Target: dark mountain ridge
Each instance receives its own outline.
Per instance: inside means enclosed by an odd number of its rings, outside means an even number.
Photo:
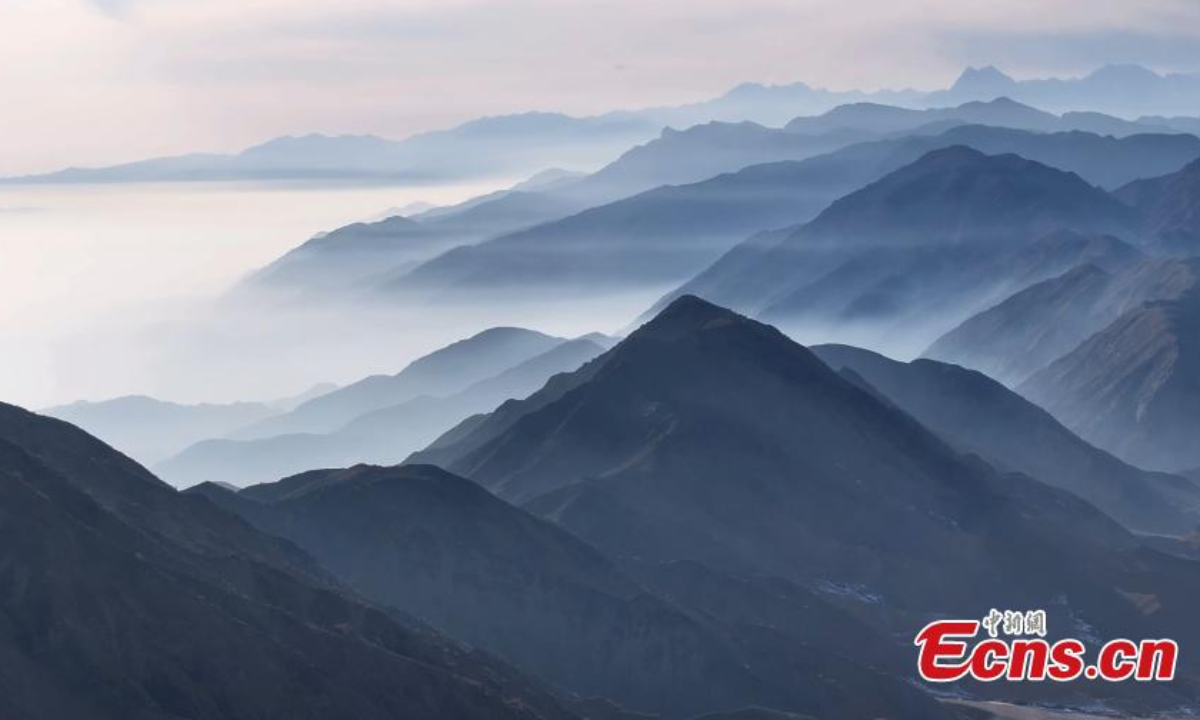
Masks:
[[[439,628],[504,657],[551,684],[590,697],[608,697],[633,710],[661,712],[665,717],[685,717],[719,708],[764,704],[778,707],[815,708],[822,702],[841,709],[843,717],[873,717],[879,711],[915,718],[920,713],[942,714],[929,699],[865,668],[830,668],[832,680],[766,677],[742,658],[729,630],[709,617],[693,616],[645,589],[597,552],[555,526],[504,503],[474,483],[429,466],[412,465],[396,468],[358,466],[345,470],[313,472],[235,494],[214,488],[196,489],[237,510],[263,528],[292,539],[365,595],[415,614]],[[886,700],[863,702],[849,694],[863,683],[873,684]],[[811,607],[812,612],[837,617],[832,608]]]
[[[852,347],[832,345],[812,347],[813,352],[834,369],[848,370],[961,451],[976,453],[999,469],[1020,472],[1074,493],[1132,529],[1150,533],[1183,535],[1200,527],[1200,488],[1182,478],[1139,470],[1078,438],[1046,412],[982,373],[930,360],[901,363],[870,351]]]
[[[931,616],[974,616],[976,607],[996,605],[1048,607],[1054,626],[1067,633],[1083,617],[1102,634],[1149,631],[1144,622],[1175,633],[1197,631],[1186,618],[1184,595],[1200,591],[1173,560],[1147,550],[1114,522],[1074,496],[1015,473],[1000,474],[980,460],[958,454],[906,413],[841,375],[777,331],[691,297],[683,297],[608,353],[574,374],[557,378],[528,400],[499,409],[508,419],[488,430],[488,418],[472,422],[429,452],[452,469],[556,522],[609,554],[652,563],[689,560],[732,573],[777,576],[835,597],[878,626],[907,638]],[[1147,618],[1123,594],[1135,586],[1170,603],[1171,612]],[[985,695],[1009,688],[970,688]],[[479,431],[489,435],[479,443],[469,438]]]
[[[882,629],[907,637],[930,617],[972,617],[979,605],[1046,606],[1057,629],[1067,632],[1083,618],[1102,634],[1146,631],[1145,622],[1173,632],[1194,632],[1183,596],[1200,591],[1172,559],[1160,557],[1083,500],[1016,473],[998,473],[977,458],[960,455],[906,413],[838,373],[777,331],[686,295],[582,371],[555,379],[536,395],[499,409],[495,418],[473,420],[424,455],[559,524],[614,557],[646,563],[695,562],[738,575],[777,576],[836,599]],[[1171,604],[1171,612],[1150,618],[1130,604],[1126,592],[1151,593]],[[985,696],[1011,689],[971,688]]]
[[[333,715],[381,719],[399,716],[571,718],[551,697],[501,664],[476,653],[468,653],[395,614],[383,612],[342,591],[293,545],[266,535],[202,498],[179,495],[118,453],[69,425],[0,405],[0,668],[0,712],[6,717],[66,717],[93,720],[190,718],[224,720],[270,717],[318,718]]]

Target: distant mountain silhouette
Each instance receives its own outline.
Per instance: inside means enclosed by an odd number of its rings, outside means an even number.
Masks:
[[[924,353],[928,357],[944,360],[980,370],[1014,387],[1074,348],[1126,312],[1148,301],[1178,297],[1200,281],[1192,264],[1174,259],[1116,256],[1123,262],[1102,261],[1099,255],[1081,258],[1086,262],[1060,276],[1033,285],[972,317],[934,342]]]
[[[485,330],[416,359],[395,375],[374,375],[303,403],[288,413],[248,427],[234,435],[238,439],[253,439],[300,432],[329,432],[370,411],[394,406],[422,395],[437,397],[457,393],[471,385],[498,374],[562,344],[565,340],[522,328],[499,327]]]
[[[1179,471],[1194,467],[1200,462],[1195,433],[1200,405],[1200,288],[1193,286],[1176,299],[1152,301],[1125,312],[1112,323],[1020,385],[1019,392],[1044,407],[1082,437],[1132,463],[1149,468]],[[1197,260],[1187,261],[1194,278]]]
[[[827,679],[793,676],[785,682],[748,664],[731,641],[735,631],[708,617],[691,615],[642,587],[599,553],[562,530],[501,501],[476,484],[433,467],[412,465],[398,468],[359,466],[345,470],[311,472],[273,484],[251,487],[236,495],[216,488],[196,488],[266,529],[295,541],[347,582],[377,601],[408,611],[460,638],[497,654],[553,685],[588,696],[608,697],[628,708],[682,717],[717,708],[757,704],[797,708],[838,707],[842,717],[874,717],[879,711],[917,718],[917,711],[940,715],[936,705],[900,683],[863,669],[839,668],[828,661]],[[811,617],[853,625],[855,621],[827,606],[811,608]],[[854,688],[875,686],[880,699],[860,700]]]
[[[1132,529],[1153,533],[1185,534],[1200,527],[1200,487],[1176,477],[1139,470],[1092,446],[1070,432],[1045,411],[981,373],[927,359],[904,364],[873,352],[847,346],[815,346],[812,351],[834,369],[846,369],[960,450],[977,453],[997,468],[1025,473],[1048,484],[1073,492]]]
[[[1079,131],[1119,137],[1177,132],[1165,124],[1129,121],[1097,113],[1069,113],[1061,117],[1003,98],[984,102],[970,102],[956,107],[919,110],[869,103],[842,105],[818,116],[796,118],[780,130],[749,122],[731,123],[710,122],[683,130],[665,129],[660,137],[632,149],[604,168],[558,190],[562,195],[589,204],[615,200],[662,185],[691,183],[756,164],[785,160],[798,160],[882,136],[913,132],[935,135],[958,125],[980,125],[1049,133]],[[1200,139],[1188,137],[1161,141],[1186,154],[1184,144],[1191,143],[1190,154],[1200,156]],[[1166,165],[1174,169],[1179,163],[1170,161]],[[1104,185],[1106,179],[1093,181]]]
[[[163,460],[195,442],[206,438],[224,435],[277,414],[281,411],[266,403],[203,404],[189,405],[167,402],[144,396],[126,396],[96,403],[83,401],[44,410],[44,414],[75,424],[143,463],[149,464]]]
[[[449,129],[415,135],[400,141],[371,136],[329,136],[316,134],[277,138],[234,154],[198,154],[150,159],[108,167],[72,168],[48,174],[7,179],[15,182],[64,183],[257,180],[316,180],[329,181],[428,182],[529,174],[558,165],[596,167],[610,161],[632,145],[655,136],[662,126],[650,120],[636,116],[577,118],[555,113],[529,113],[483,118]]]
[[[264,534],[204,499],[178,494],[126,458],[68,424],[0,404],[0,581],[0,665],[3,669],[0,712],[4,717],[94,720],[181,718],[217,719],[358,717],[571,718],[549,694],[497,661],[459,648],[400,614],[371,607],[342,590],[293,545]]]
[[[661,186],[696,183],[724,173],[735,172],[752,165],[788,160],[798,160],[835,150],[872,137],[871,133],[851,131],[835,126],[810,134],[765,127],[751,122],[727,123],[711,122],[680,130],[665,128],[660,137],[633,148],[605,167],[558,190],[558,194],[588,205],[610,202]]]
[[[1086,617],[1100,636],[1161,631],[1196,634],[1186,596],[1200,593],[1200,580],[1189,579],[1192,564],[1156,555],[1083,500],[1018,474],[1000,474],[977,459],[960,455],[903,411],[835,371],[777,331],[689,296],[680,298],[604,356],[523,401],[499,409],[509,417],[495,435],[487,418],[471,422],[428,454],[511,501],[520,502],[606,552],[641,563],[689,561],[742,575],[773,575],[820,591],[906,641],[931,612],[972,617],[977,606],[1004,605],[1047,607],[1057,632],[1078,632],[1074,618]],[[1173,616],[1143,614],[1119,591],[1135,581],[1141,593],[1172,595]],[[1026,692],[1044,696],[1090,692],[1086,686],[1048,688],[981,686],[970,690],[986,695]],[[1141,705],[1178,702],[1143,688],[1129,688]],[[477,443],[469,439],[476,431],[492,435]]]
[[[1190,115],[1195,113],[1195,99],[1200,93],[1200,76],[1193,74],[1160,74],[1137,65],[1106,65],[1082,77],[1015,80],[993,67],[968,68],[950,89],[927,94],[920,102],[925,106],[955,105],[974,100],[990,100],[1000,97],[1006,97],[1054,112],[1077,111],[1096,111],[1123,117],[1137,117],[1143,115]]]
[[[1146,120],[1130,121],[1100,113],[1069,112],[1059,116],[1015,101],[1000,94],[988,96],[987,101],[974,100],[954,107],[932,108],[922,110],[867,103],[840,106],[819,116],[795,118],[784,127],[788,131],[811,133],[859,131],[880,134],[911,132],[935,133],[958,125],[981,125],[1042,132],[1084,131],[1120,137],[1137,134],[1177,132],[1168,124]]]
[[[266,434],[271,425],[263,424],[243,435],[263,436],[252,439],[205,439],[155,467],[161,476],[182,487],[205,481],[220,480],[239,486],[271,481],[313,468],[341,467],[359,463],[393,464],[436,439],[441,433],[474,414],[490,411],[508,399],[525,397],[544,384],[553,374],[572,371],[603,352],[605,348],[590,339],[567,341],[499,373],[442,396],[423,394],[376,409],[363,409],[360,414],[329,431],[284,432],[276,435]],[[279,419],[282,425],[311,420],[309,416]],[[376,386],[380,399],[387,394],[382,386]]]
[[[1178,132],[1200,132],[1200,120],[1194,117],[1200,92],[1200,75],[1159,74],[1136,65],[1109,65],[1081,78],[1015,80],[993,67],[967,69],[951,88],[927,93],[913,90],[831,91],[800,82],[778,85],[744,83],[715,98],[689,104],[614,111],[590,117],[572,117],[558,113],[538,112],[480,118],[453,128],[415,135],[401,141],[369,136],[326,136],[317,134],[276,138],[236,154],[195,153],[93,168],[72,168],[38,175],[4,179],[0,182],[142,182],[202,180],[367,180],[408,183],[533,173],[548,167],[597,168],[637,144],[652,139],[665,127],[688,128],[710,122],[734,123],[749,122],[777,128],[798,117],[818,115],[846,105],[891,105],[899,108],[938,109],[1003,98],[1057,113],[1080,114],[1058,127],[1121,134],[1128,123],[1112,123],[1112,117],[1139,117],[1141,125],[1169,127]]]
[[[1200,213],[1197,209],[1200,205],[1200,160],[1195,160],[1179,171],[1168,175],[1134,182],[1118,190],[1115,195],[1144,213],[1143,239],[1151,247],[1159,251],[1184,255],[1194,255],[1200,252]]]
[[[310,293],[348,293],[382,274],[404,272],[454,247],[474,244],[491,237],[541,223],[576,211],[579,205],[544,193],[515,191],[497,193],[483,201],[435,213],[425,213],[413,218],[394,216],[368,223],[354,223],[314,237],[253,274],[241,284],[251,288],[288,289]]]

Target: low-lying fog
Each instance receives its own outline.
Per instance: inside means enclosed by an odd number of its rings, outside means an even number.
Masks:
[[[266,399],[296,393],[319,381],[346,382],[372,372],[394,372],[414,356],[492,324],[519,324],[562,334],[619,328],[655,299],[647,295],[615,300],[602,306],[558,311],[553,303],[507,308],[395,308],[387,311],[259,312],[213,308],[211,301],[244,274],[267,263],[312,235],[416,201],[452,203],[511,183],[484,186],[422,187],[332,187],[177,183],[157,185],[0,186],[0,400],[34,408],[81,399],[102,399],[125,394],[144,394],[186,402]]]

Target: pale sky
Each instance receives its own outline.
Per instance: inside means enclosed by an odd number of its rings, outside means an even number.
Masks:
[[[744,81],[782,83],[800,80],[832,88],[944,87],[967,65],[994,64],[1018,77],[1054,73],[1079,74],[1106,62],[1138,62],[1159,70],[1200,70],[1200,3],[1195,0],[553,0],[0,0],[0,175],[119,161],[186,151],[231,151],[284,133],[370,133],[399,137],[485,115],[535,109],[585,114],[623,107],[684,102],[710,97]]]

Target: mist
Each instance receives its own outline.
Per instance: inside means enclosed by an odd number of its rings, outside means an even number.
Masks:
[[[0,189],[0,343],[6,372],[0,375],[0,398],[31,407],[134,393],[155,394],[182,401],[258,398],[297,392],[320,380],[354,378],[357,369],[383,369],[439,339],[438,328],[452,335],[455,323],[436,320],[427,312],[365,312],[255,311],[219,302],[235,281],[319,232],[375,216],[388,208],[416,201],[455,202],[496,188],[472,185],[412,187],[271,185],[174,183],[155,185],[6,186]]]

